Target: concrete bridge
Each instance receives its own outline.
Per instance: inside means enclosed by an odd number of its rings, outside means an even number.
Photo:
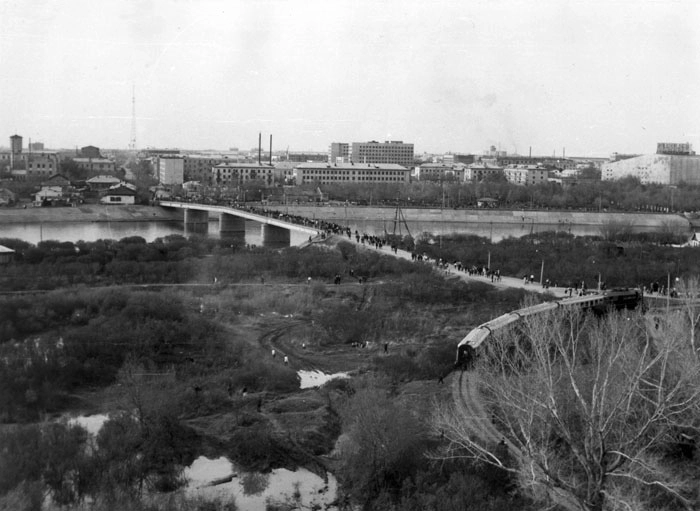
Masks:
[[[219,230],[222,235],[237,236],[243,237],[245,233],[245,220],[250,220],[260,223],[263,245],[270,246],[290,246],[290,230],[316,237],[320,232],[317,228],[281,220],[278,216],[267,216],[227,206],[169,201],[160,201],[159,205],[164,208],[176,208],[184,210],[184,223],[186,229],[194,231],[205,231],[209,223],[209,213],[217,213],[219,218]]]

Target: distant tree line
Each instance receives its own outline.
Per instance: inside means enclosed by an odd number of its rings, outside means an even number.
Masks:
[[[642,184],[638,178],[628,177],[613,181],[602,181],[598,179],[582,179],[565,185],[549,182],[528,186],[515,185],[506,181],[504,177],[491,177],[479,182],[459,182],[455,180],[433,181],[417,181],[409,183],[336,183],[321,185],[321,189],[330,200],[347,201],[362,205],[396,205],[398,201],[403,207],[438,207],[455,208],[476,207],[478,199],[487,197],[498,200],[498,207],[510,209],[538,209],[596,211],[647,212],[673,212],[700,211],[700,187],[681,183],[674,187],[658,184]],[[301,186],[314,191],[318,185],[308,184]]]

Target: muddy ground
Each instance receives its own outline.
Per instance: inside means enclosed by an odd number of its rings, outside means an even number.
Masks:
[[[246,469],[263,471],[281,467],[292,469],[302,466],[323,476],[326,471],[334,472],[337,460],[334,448],[341,433],[341,410],[348,397],[351,381],[373,371],[373,359],[398,353],[407,347],[392,341],[387,354],[382,341],[371,343],[364,347],[323,342],[313,336],[315,326],[310,316],[283,315],[274,312],[246,315],[213,309],[204,311],[223,328],[231,339],[244,340],[271,363],[285,365],[284,356],[288,358],[288,366],[292,371],[309,370],[331,374],[341,372],[350,374],[350,380],[334,379],[320,387],[277,392],[271,391],[251,392],[243,388],[225,389],[229,397],[224,404],[184,419],[184,423],[195,431],[201,440],[200,453],[209,457],[229,456],[245,463]],[[415,409],[423,409],[428,418],[430,408],[436,399],[450,399],[450,385],[439,385],[436,380],[398,382],[393,386],[394,398],[407,402]],[[83,413],[110,413],[124,407],[125,400],[124,389],[116,386],[82,395],[80,408]],[[195,384],[202,386],[195,397],[205,403],[211,396],[221,394],[224,390],[214,377],[209,383],[189,382],[186,392],[191,394]],[[340,296],[360,295],[365,291],[358,283],[349,282],[331,288]],[[291,284],[268,282],[264,286],[266,292],[277,289],[282,293],[288,292]],[[261,442],[268,452],[262,454],[253,448],[241,450],[241,443]],[[213,294],[208,300],[215,303],[217,298]],[[194,304],[200,299],[192,297]],[[277,355],[272,358],[273,348]]]

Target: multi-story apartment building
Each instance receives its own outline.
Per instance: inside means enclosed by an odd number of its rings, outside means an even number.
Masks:
[[[489,163],[484,163],[483,161],[479,163],[475,163],[466,167],[464,178],[465,181],[481,181],[487,177],[497,175],[503,175],[503,168]]]
[[[507,180],[512,184],[529,186],[547,182],[549,177],[549,171],[543,167],[532,165],[510,165],[504,169],[503,172]]]
[[[355,182],[366,183],[410,182],[410,170],[400,165],[394,164],[357,164],[351,163],[308,163],[298,165],[294,170],[294,178],[297,185],[312,183],[322,184]]]
[[[289,152],[285,153],[282,158],[286,159],[286,161],[293,162],[301,163],[308,162],[323,162],[327,161],[328,157],[327,153],[311,152],[304,151],[300,152]]]
[[[675,155],[694,156],[695,153],[692,149],[691,143],[657,143],[657,154],[671,155]]]
[[[24,155],[26,174],[27,178],[34,178],[39,177],[44,178],[56,175],[59,171],[59,155],[57,152],[47,151],[33,151]]]
[[[193,181],[199,182],[203,185],[208,185],[215,184],[211,182],[212,172],[212,168],[223,163],[240,163],[250,161],[246,156],[234,149],[223,153],[208,153],[188,154],[184,156],[184,178],[186,182]]]
[[[348,162],[350,155],[350,143],[334,142],[330,145],[328,157],[328,162],[332,164],[335,163],[341,163]]]
[[[266,163],[240,163],[226,162],[214,166],[210,169],[212,185],[223,186],[235,186],[243,183],[257,180],[269,185],[273,183],[278,172],[274,166]]]
[[[424,163],[417,167],[415,175],[418,180],[423,181],[464,181],[465,175],[466,165],[462,164]]]
[[[349,159],[355,163],[373,163],[394,164],[406,167],[412,167],[414,160],[414,145],[400,141],[386,141],[382,143],[374,141],[368,142],[353,142],[350,148]]]
[[[669,185],[677,185],[681,183],[692,185],[700,185],[700,156],[687,155],[689,156],[658,154],[650,154],[602,164],[601,176],[602,180],[616,180],[629,176],[637,177],[644,184],[655,183]]]
[[[453,153],[448,153],[443,155],[442,159],[443,163],[447,165],[462,164],[470,164],[474,163],[475,159],[475,155],[471,154]]]
[[[156,157],[157,168],[156,166],[156,174],[161,185],[169,186],[176,185],[182,185],[184,181],[184,158],[180,156],[163,156]]]
[[[48,178],[57,174],[59,170],[59,154],[54,151],[37,151],[31,150],[25,153],[22,149],[22,137],[18,135],[14,135],[10,137],[10,151],[0,152],[0,170],[10,173],[15,179]]]
[[[616,180],[628,176],[637,177],[643,184],[654,183],[668,185],[677,185],[681,183],[692,185],[700,185],[700,156],[696,156],[689,143],[657,143],[657,154],[633,156],[604,163],[601,169],[601,180]],[[618,154],[613,152],[613,156]]]
[[[228,158],[223,156],[203,155],[186,155],[184,158],[184,179],[186,182],[197,181],[204,185],[208,185],[212,183],[211,179],[212,173],[212,167],[228,161]]]

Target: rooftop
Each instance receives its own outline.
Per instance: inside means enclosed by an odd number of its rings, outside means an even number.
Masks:
[[[310,169],[327,169],[350,170],[364,170],[369,169],[405,171],[410,170],[405,167],[397,164],[379,163],[337,163],[333,164],[320,162],[312,162],[308,163],[301,163],[295,168]]]

